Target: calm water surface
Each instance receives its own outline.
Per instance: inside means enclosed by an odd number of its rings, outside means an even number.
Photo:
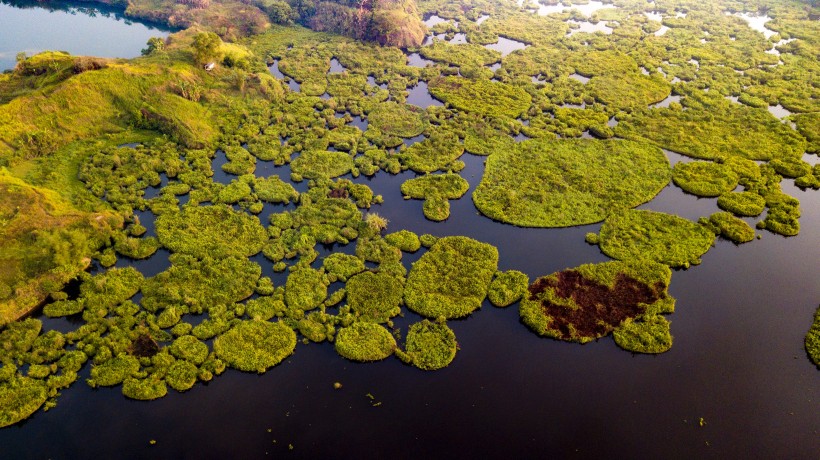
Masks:
[[[426,373],[393,359],[371,364],[356,364],[338,357],[331,344],[299,345],[292,358],[261,376],[231,371],[182,395],[173,391],[161,400],[146,403],[125,399],[118,389],[92,389],[80,381],[62,394],[56,408],[0,431],[0,458],[252,458],[287,455],[296,458],[529,458],[533,457],[622,458],[816,458],[820,448],[820,376],[803,351],[803,338],[820,299],[820,194],[796,189],[791,180],[783,180],[784,191],[802,200],[801,235],[788,239],[764,232],[762,239],[740,246],[721,240],[703,258],[702,265],[674,272],[670,291],[677,299],[677,312],[669,316],[676,345],[661,356],[634,355],[619,349],[609,337],[583,346],[539,338],[519,322],[517,308],[497,309],[487,303],[468,319],[450,322],[461,348],[450,368]],[[441,224],[424,220],[421,200],[404,200],[398,187],[415,173],[356,178],[384,196],[384,204],[373,209],[390,220],[389,231],[406,229],[437,235],[465,235],[497,245],[500,255],[499,269],[520,269],[533,278],[580,264],[607,260],[598,249],[583,242],[585,233],[599,230],[600,224],[564,229],[524,229],[494,222],[479,215],[470,198],[483,173],[484,157],[465,154],[463,175],[471,185],[467,196],[451,203],[451,217]],[[700,199],[671,186],[640,208],[671,212],[693,219],[718,211],[715,199]],[[168,251],[161,251],[153,259],[132,263],[149,276],[168,267]],[[289,177],[289,168],[258,161],[256,174]],[[262,256],[253,257],[278,286],[285,281]],[[234,178],[219,169],[226,157],[219,152],[214,160],[215,180],[226,183]],[[71,319],[45,320],[46,327],[67,330],[77,326]],[[421,318],[408,311],[395,322],[403,330]],[[154,234],[151,212],[141,214],[141,222]],[[266,206],[260,217],[284,210],[285,206]],[[352,252],[355,245],[318,249]],[[422,252],[403,256],[408,267]],[[671,161],[683,161],[679,155],[667,151]],[[368,394],[383,404],[374,408]],[[333,382],[341,382],[344,388],[334,391]]]

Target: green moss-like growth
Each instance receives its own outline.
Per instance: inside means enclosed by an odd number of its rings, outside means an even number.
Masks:
[[[719,196],[717,203],[720,208],[739,216],[745,216],[752,217],[760,215],[765,208],[766,203],[765,199],[756,193],[748,192],[728,192]]]
[[[14,376],[7,380],[0,382],[0,428],[12,425],[31,416],[35,412],[45,403],[48,397],[48,388],[45,382],[40,380],[36,380],[31,378]]]
[[[733,190],[738,184],[739,178],[735,172],[726,165],[712,162],[697,161],[689,163],[677,163],[673,169],[672,176],[674,183],[685,191],[692,194],[703,197],[716,197]]]
[[[402,285],[401,281],[388,274],[382,273],[365,272],[351,278],[346,284],[348,305],[362,320],[380,323],[386,322],[391,318],[399,314],[402,300]]]
[[[283,300],[280,299],[275,296],[267,296],[250,300],[246,304],[246,314],[252,319],[267,321],[276,316],[281,316],[286,312],[287,308]]]
[[[666,294],[672,271],[667,266],[648,261],[625,262],[615,261],[596,264],[588,264],[559,272],[537,279],[529,288],[529,294],[520,303],[520,317],[527,326],[539,335],[564,340],[585,343],[608,334],[631,318],[637,318],[647,314],[669,313],[674,301]]]
[[[520,300],[527,292],[527,288],[529,284],[529,277],[525,274],[516,270],[511,270],[497,274],[489,286],[488,297],[491,303],[497,307],[506,307]]]
[[[805,348],[810,359],[819,369],[820,367],[820,306],[815,313],[813,322],[805,338]]]
[[[174,340],[169,349],[169,350],[172,355],[178,359],[188,361],[197,366],[202,364],[208,356],[209,352],[208,346],[192,335],[184,335]]]
[[[92,387],[97,386],[112,386],[117,385],[138,372],[140,368],[139,359],[133,356],[125,354],[120,355],[112,358],[97,366],[92,367],[91,372],[91,378],[87,381]]]
[[[358,257],[342,253],[333,253],[325,258],[323,262],[323,266],[328,275],[334,276],[340,281],[345,282],[352,276],[365,271],[364,261]]]
[[[260,200],[272,203],[282,203],[287,204],[298,199],[299,195],[293,187],[293,186],[281,180],[278,176],[274,175],[267,178],[257,178],[254,183],[254,190]]]
[[[691,264],[700,264],[700,256],[709,250],[714,242],[714,235],[703,226],[678,216],[646,210],[627,210],[611,214],[605,221],[600,231],[599,242],[602,252],[610,257],[620,260],[639,259],[651,260],[673,267],[687,267]]]
[[[327,281],[322,273],[309,267],[299,267],[291,272],[287,279],[285,287],[285,302],[291,308],[300,309],[304,311],[318,307],[327,295]]]
[[[413,253],[419,250],[421,246],[421,243],[418,235],[408,230],[402,230],[385,235],[384,240],[391,245],[396,247],[405,252]]]
[[[389,330],[377,324],[368,322],[356,322],[350,326],[339,329],[335,339],[335,350],[342,356],[353,361],[366,362],[383,360],[395,352],[396,342]]]
[[[563,140],[533,140],[522,142],[516,150],[496,153],[488,158],[485,174],[472,196],[476,206],[484,215],[499,221],[527,227],[562,227],[599,222],[614,210],[634,207],[650,200],[668,183],[670,174],[668,161],[659,148],[629,141],[606,140],[567,139]]]
[[[401,105],[394,102],[385,102],[376,106],[368,115],[369,126],[387,135],[403,138],[410,138],[420,135],[425,129],[427,125],[427,118],[424,110],[418,107],[411,105]]]
[[[794,236],[798,234],[800,229],[799,218],[801,215],[799,201],[795,198],[782,193],[774,193],[766,197],[769,208],[766,217],[762,222],[758,223],[758,227],[761,227],[778,234],[785,236]]]
[[[648,76],[636,73],[632,74],[611,74],[593,77],[587,84],[588,90],[600,101],[609,107],[625,109],[630,108],[644,108],[650,104],[662,101],[670,94],[670,86],[660,75]]]
[[[272,323],[264,321],[243,321],[227,332],[214,340],[214,353],[229,366],[242,371],[263,373],[269,368],[278,364],[294,352],[296,344],[296,335],[294,331],[281,322]]]
[[[448,366],[455,357],[458,346],[454,332],[445,323],[436,323],[426,320],[410,325],[406,340],[406,356],[411,364],[423,370],[437,370]]]
[[[459,67],[466,66],[487,66],[499,61],[502,55],[497,51],[489,49],[477,44],[461,44],[455,45],[444,41],[436,40],[430,45],[422,47],[419,51],[420,55],[427,59],[448,63]]]
[[[131,399],[148,401],[158,399],[167,395],[167,387],[165,381],[161,379],[150,376],[144,379],[128,378],[123,384],[122,391],[123,395]]]
[[[350,172],[354,165],[352,157],[347,153],[335,151],[313,150],[308,150],[302,152],[291,164],[293,173],[297,174],[301,177],[310,179],[333,178],[341,176]]]
[[[409,309],[429,318],[445,317],[449,319],[465,317],[480,307],[487,294],[488,287],[496,270],[498,261],[498,251],[494,246],[465,237],[457,236],[440,238],[418,261],[413,264],[407,280],[405,292],[405,301]]]
[[[195,385],[199,370],[193,363],[183,360],[179,360],[174,362],[170,367],[166,378],[167,385],[179,392],[187,391]]]
[[[436,175],[426,175],[405,181],[401,187],[402,194],[408,197],[425,200],[423,204],[423,211],[426,218],[435,221],[443,221],[449,217],[449,204],[448,200],[457,199],[463,196],[469,188],[469,183],[457,174],[448,173]]]
[[[168,270],[146,280],[142,289],[143,294],[142,307],[153,312],[168,306],[185,305],[190,313],[200,313],[215,305],[226,305],[243,300],[253,294],[261,272],[261,266],[247,259],[230,257],[217,260],[209,258],[199,260],[184,256],[174,255],[173,264]]]
[[[654,315],[639,321],[630,319],[626,320],[621,326],[614,330],[613,335],[616,344],[625,350],[637,353],[658,354],[668,351],[672,345],[672,337],[670,331],[670,323],[662,316],[658,315]]]
[[[443,131],[436,131],[429,138],[414,144],[400,154],[399,158],[403,165],[414,171],[421,173],[428,173],[440,170],[444,170],[452,167],[453,162],[459,158],[464,152],[464,147],[459,141],[458,137],[454,133]]]
[[[517,118],[529,108],[532,100],[531,96],[520,87],[486,80],[473,80],[457,77],[439,77],[429,83],[429,91],[435,97],[460,110],[476,113],[483,116]]]
[[[745,243],[753,240],[755,236],[755,230],[744,221],[727,212],[718,212],[713,214],[708,219],[700,218],[703,224],[711,228],[714,232],[732,241],[737,244]]]
[[[215,258],[249,256],[259,253],[269,238],[258,218],[234,210],[227,206],[206,206],[204,207],[186,207],[183,211],[176,213],[165,213],[158,217],[156,223],[157,234],[161,243],[172,251],[188,254],[201,258],[210,257]]]

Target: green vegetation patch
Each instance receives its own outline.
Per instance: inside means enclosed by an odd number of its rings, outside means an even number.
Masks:
[[[178,359],[188,361],[197,366],[202,364],[208,356],[209,350],[207,345],[192,335],[184,335],[174,340],[174,341],[169,348],[171,354]]]
[[[400,280],[386,273],[365,272],[350,278],[346,285],[348,306],[363,320],[382,324],[400,313],[400,307],[402,300],[403,287]]]
[[[161,398],[167,395],[167,386],[165,381],[152,375],[143,379],[131,378],[126,379],[123,383],[122,390],[123,395],[131,399],[147,401]]]
[[[14,424],[29,417],[41,407],[46,401],[48,397],[48,387],[45,381],[25,377],[15,376],[5,381],[0,382],[0,428],[6,427]]]
[[[695,162],[686,163],[680,162],[675,165],[672,172],[672,179],[676,185],[685,191],[692,194],[703,197],[716,197],[731,191],[738,186],[739,176],[729,167],[723,164],[703,161],[697,161]]]
[[[420,48],[419,54],[425,58],[435,61],[443,62],[460,67],[486,66],[500,61],[501,57],[501,53],[477,44],[458,44],[454,45],[444,41],[436,40],[430,45]]]
[[[358,257],[342,253],[333,253],[326,257],[323,262],[323,266],[328,275],[334,276],[340,281],[345,282],[351,277],[365,270],[365,265],[363,260]]]
[[[539,278],[529,286],[529,294],[521,301],[519,311],[522,321],[532,330],[542,336],[563,340],[585,343],[607,335],[629,319],[641,317],[646,314],[668,313],[673,305],[673,299],[666,293],[672,273],[667,266],[648,261],[624,262],[615,261],[596,264],[587,264]]]
[[[502,83],[485,80],[473,80],[451,76],[436,78],[429,83],[429,90],[432,95],[457,109],[478,114],[484,116],[517,118],[528,110],[533,99],[523,88]]]
[[[820,306],[815,313],[813,322],[805,338],[805,348],[810,359],[819,369],[820,367]]]
[[[205,206],[201,207],[188,207],[177,213],[164,213],[157,218],[156,223],[157,236],[164,246],[172,251],[192,255],[199,258],[211,257],[216,258],[250,256],[260,252],[268,239],[268,235],[258,218],[232,209],[227,206]]]
[[[611,74],[593,77],[587,84],[588,89],[594,96],[598,100],[610,107],[623,109],[634,108],[643,108],[651,104],[664,100],[670,93],[670,85],[658,74],[651,76],[643,75],[639,74]]]
[[[563,227],[593,223],[603,220],[612,210],[631,208],[650,200],[668,184],[670,173],[669,163],[662,151],[656,147],[631,141],[572,139],[550,140],[541,139],[522,142],[514,151],[496,153],[488,158],[484,176],[473,194],[473,200],[481,213],[495,220],[525,227]]]
[[[434,221],[442,221],[449,217],[449,200],[461,198],[469,188],[469,183],[457,174],[451,173],[433,175],[426,175],[405,181],[401,186],[401,192],[406,197],[424,199],[423,210],[425,217]]]
[[[701,218],[701,222],[706,226],[710,227],[714,232],[738,244],[749,242],[753,240],[755,236],[755,231],[748,223],[736,217],[732,213],[726,212],[717,212],[707,218]]]
[[[676,268],[700,263],[700,256],[706,253],[714,244],[714,234],[702,225],[678,216],[647,210],[625,210],[608,215],[601,229],[598,243],[603,253],[612,258],[620,260],[639,259],[650,260]]]
[[[660,315],[653,315],[638,321],[631,319],[626,320],[621,326],[614,330],[613,337],[617,345],[625,350],[637,353],[658,354],[668,351],[672,345],[672,336],[670,332],[670,323],[667,319]]]
[[[452,168],[453,162],[459,158],[464,152],[464,148],[455,133],[443,131],[436,131],[428,138],[420,142],[414,144],[405,150],[403,150],[399,156],[400,161],[411,170],[421,173],[427,173]]]
[[[139,371],[140,367],[139,359],[134,356],[126,354],[121,354],[91,368],[91,377],[88,381],[89,385],[93,387],[98,386],[115,386],[134,375]]]
[[[188,390],[194,386],[196,382],[199,369],[193,364],[184,360],[179,360],[174,362],[170,367],[167,374],[166,379],[167,385],[177,391],[183,392]]]
[[[299,309],[306,311],[318,307],[327,296],[327,280],[322,272],[306,266],[297,268],[291,272],[287,279],[285,287],[285,302],[289,307]]]
[[[717,203],[720,208],[739,216],[755,217],[761,214],[765,208],[766,202],[764,198],[757,193],[743,191],[745,192],[728,192],[719,196]]]
[[[296,333],[282,322],[271,323],[264,321],[249,320],[241,322],[227,332],[214,339],[214,351],[218,357],[231,367],[242,371],[263,373],[269,368],[278,364],[294,352],[296,344]]]
[[[498,252],[495,247],[463,236],[441,237],[418,261],[413,264],[408,277],[404,294],[406,305],[412,310],[429,318],[444,317],[448,319],[465,317],[481,306],[493,276],[496,272],[498,260]]]
[[[319,150],[308,150],[302,152],[291,164],[292,172],[300,177],[311,179],[332,178],[341,176],[350,172],[354,166],[353,158],[348,154],[344,152]]]
[[[445,323],[437,323],[424,320],[410,326],[407,335],[405,349],[406,360],[413,365],[424,370],[437,370],[448,366],[455,357],[458,347],[455,334]]]
[[[338,354],[353,361],[365,362],[378,361],[386,358],[393,354],[396,348],[396,342],[389,330],[375,323],[367,322],[356,322],[350,326],[342,328],[338,331],[335,340],[335,348]]]
[[[385,235],[384,240],[391,245],[396,247],[405,252],[413,253],[419,250],[421,246],[421,243],[418,235],[408,230],[402,230]]]
[[[419,135],[424,131],[427,126],[427,121],[426,112],[417,106],[401,104],[401,105],[394,102],[385,102],[376,106],[367,116],[369,123],[368,128],[372,127],[385,134],[405,138],[411,138]]]
[[[258,198],[263,201],[273,203],[282,203],[287,204],[298,199],[299,195],[292,185],[281,180],[276,174],[267,178],[257,178],[254,183],[254,190]]]
[[[527,292],[527,288],[529,284],[529,278],[525,273],[515,270],[509,270],[509,271],[498,273],[489,286],[488,297],[491,303],[497,307],[506,307],[520,300]]]

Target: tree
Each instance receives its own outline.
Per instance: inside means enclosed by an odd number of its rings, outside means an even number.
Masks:
[[[221,55],[221,46],[222,42],[218,35],[212,32],[201,32],[194,36],[193,45],[193,50],[195,62],[198,64],[206,64],[212,62],[218,61]]]
[[[158,37],[151,37],[147,42],[147,47],[141,50],[141,55],[145,56],[164,53],[165,49],[165,42],[162,38]]]

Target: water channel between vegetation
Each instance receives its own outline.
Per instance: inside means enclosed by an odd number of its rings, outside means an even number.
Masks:
[[[608,338],[584,346],[539,338],[519,322],[517,308],[499,309],[485,301],[481,309],[465,320],[449,322],[461,346],[453,365],[436,372],[422,372],[395,359],[369,364],[352,363],[339,357],[329,343],[300,346],[292,357],[263,375],[230,371],[211,382],[149,403],[125,399],[117,387],[93,389],[80,382],[64,392],[56,408],[0,431],[0,456],[10,458],[254,458],[290,450],[295,457],[500,457],[569,456],[596,457],[604,453],[616,457],[733,457],[755,443],[754,457],[810,458],[820,450],[820,388],[817,371],[806,359],[802,341],[819,298],[820,195],[799,189],[785,178],[783,192],[801,199],[801,234],[787,238],[764,232],[762,239],[740,247],[722,239],[704,256],[702,265],[674,272],[669,292],[677,299],[676,312],[670,316],[676,346],[662,356],[634,355],[621,350]],[[479,214],[471,197],[482,176],[486,157],[464,154],[462,175],[471,186],[463,199],[452,201],[450,219],[437,223],[424,219],[421,200],[405,200],[398,187],[416,174],[410,171],[349,179],[366,184],[385,201],[372,209],[388,219],[390,231],[402,229],[439,236],[466,235],[499,248],[499,270],[519,269],[533,278],[577,265],[608,260],[597,247],[584,242],[585,233],[600,231],[600,224],[558,229],[521,228],[493,221]],[[53,29],[85,30],[85,22],[58,22],[88,20],[88,16],[0,6],[0,69],[13,67],[13,51],[48,48],[31,41],[6,42],[6,18],[18,15],[24,21],[54,21]],[[677,214],[693,221],[719,210],[714,199],[697,198],[670,184],[654,199],[638,208]],[[66,43],[64,49],[79,54],[136,57],[147,38],[168,33],[136,22],[125,21],[112,12],[92,20],[135,31],[128,49],[101,49]],[[118,266],[133,265],[147,277],[167,269],[169,252],[163,249],[146,261],[119,260]],[[408,103],[424,107],[439,104],[423,81],[409,90]],[[290,178],[290,166],[257,161],[256,175]],[[226,154],[218,151],[213,162],[214,180],[227,183],[236,177],[222,172]],[[253,257],[277,286],[284,285],[286,274],[273,272],[272,265],[260,255]],[[77,320],[42,318],[45,328],[68,330],[78,326]],[[524,47],[518,41],[502,39],[495,49],[505,54]],[[422,317],[408,311],[394,322],[403,330]],[[353,253],[355,245],[318,247],[321,259],[332,251]],[[294,207],[266,204],[259,218],[266,224],[270,214]],[[150,210],[138,214],[149,235],[156,235]],[[409,56],[410,64],[423,66],[429,62],[415,53]],[[665,150],[672,164],[691,159]],[[422,252],[401,259],[408,269]],[[286,78],[274,62],[269,71],[278,78]],[[368,121],[356,117],[352,123],[365,131]],[[671,96],[657,106],[678,102],[681,96]],[[300,193],[306,190],[307,182],[293,184]],[[288,78],[291,90],[299,91],[299,84]],[[345,71],[336,60],[331,72]],[[102,46],[115,40],[97,40]]]

